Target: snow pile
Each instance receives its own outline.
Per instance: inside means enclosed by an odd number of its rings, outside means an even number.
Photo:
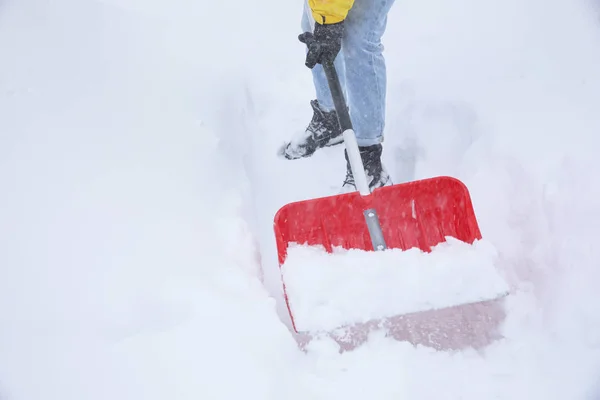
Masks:
[[[447,241],[434,247],[430,254],[415,248],[405,251],[398,249],[389,249],[383,252],[371,252],[355,249],[335,249],[333,253],[327,253],[324,248],[316,246],[292,245],[288,251],[288,257],[281,269],[292,311],[299,330],[330,330],[343,325],[396,315],[448,307],[493,299],[506,294],[510,288],[497,271],[494,262],[496,255],[494,247],[483,239],[471,245],[449,237]]]

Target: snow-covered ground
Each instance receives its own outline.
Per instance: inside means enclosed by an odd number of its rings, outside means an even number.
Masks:
[[[304,127],[310,117],[311,81],[297,37],[302,6],[300,1],[229,2],[177,0],[170,2],[131,0],[0,0],[0,400],[163,399],[399,399],[596,399],[600,393],[600,300],[596,287],[600,280],[598,239],[600,188],[598,150],[600,126],[600,25],[594,3],[577,0],[402,1],[393,6],[385,39],[389,73],[388,120],[385,159],[397,182],[440,174],[457,176],[469,186],[483,235],[499,251],[501,271],[515,292],[508,300],[505,339],[480,352],[446,353],[376,337],[355,351],[339,354],[333,342],[315,341],[302,353],[292,336],[281,292],[272,224],[275,211],[286,202],[335,193],[345,174],[341,147],[324,150],[308,160],[290,162],[277,159],[276,149],[293,131]]]

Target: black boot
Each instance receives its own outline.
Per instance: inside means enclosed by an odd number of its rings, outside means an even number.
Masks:
[[[313,116],[311,121],[305,131],[301,134],[294,138],[282,148],[281,153],[288,159],[292,160],[311,156],[318,149],[339,144],[343,142],[342,132],[337,117],[336,111],[326,112],[320,109],[319,104],[317,100],[312,100],[311,105],[313,109]]]
[[[359,146],[359,150],[363,164],[367,177],[367,182],[371,192],[377,188],[393,184],[389,175],[382,164],[381,158],[382,152],[382,145],[380,144],[364,147]],[[357,190],[351,168],[347,152],[345,150],[345,155],[347,166],[347,171],[346,178],[342,187],[342,193],[352,192]]]

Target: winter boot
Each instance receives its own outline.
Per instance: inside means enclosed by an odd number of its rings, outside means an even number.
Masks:
[[[359,150],[363,164],[367,177],[367,182],[371,192],[375,189],[380,187],[392,185],[393,184],[388,173],[383,166],[381,161],[382,147],[381,143],[373,146],[359,147]],[[345,156],[347,164],[347,173],[346,178],[343,184],[341,192],[344,193],[353,192],[357,190],[351,168],[347,152],[345,150]]]
[[[313,109],[313,116],[311,121],[305,131],[294,138],[282,148],[281,153],[288,159],[292,160],[311,156],[318,149],[339,144],[343,142],[343,138],[342,133],[335,110],[330,112],[326,112],[321,109],[317,100],[312,100],[310,103]]]

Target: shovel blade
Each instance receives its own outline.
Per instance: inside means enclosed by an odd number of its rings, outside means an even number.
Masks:
[[[371,195],[363,196],[356,192],[290,203],[282,207],[275,216],[274,226],[280,267],[285,263],[288,246],[292,244],[322,246],[330,253],[335,247],[373,251],[373,246],[365,218],[365,210],[375,210],[387,248],[398,248],[404,250],[417,247],[426,252],[451,237],[470,244],[482,238],[468,190],[461,181],[450,177],[435,177],[376,189]],[[497,326],[503,318],[502,298],[473,304],[389,318],[387,324],[391,335],[398,339],[439,348],[456,348],[467,344],[481,346],[494,340]],[[352,348],[365,340],[370,324],[363,324],[349,329],[354,333],[348,336],[348,331],[343,334],[346,339],[339,341],[343,348]],[[310,333],[298,331],[287,295],[285,282],[283,282],[284,295],[294,331],[305,339],[310,338]],[[441,332],[442,339],[432,341],[432,332]],[[371,324],[380,325],[380,320]],[[440,323],[451,331],[444,330]],[[455,328],[458,323],[462,328]]]

